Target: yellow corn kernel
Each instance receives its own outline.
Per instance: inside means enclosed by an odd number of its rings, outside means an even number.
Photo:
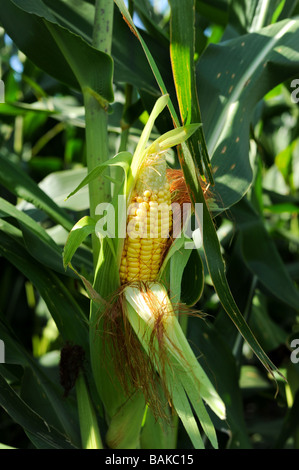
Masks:
[[[171,195],[169,186],[166,175],[166,163],[165,156],[159,155],[152,156],[142,165],[129,207],[134,208],[129,211],[127,222],[127,235],[121,260],[120,273],[121,283],[136,281],[153,281],[157,278],[169,240],[169,235],[172,228]]]

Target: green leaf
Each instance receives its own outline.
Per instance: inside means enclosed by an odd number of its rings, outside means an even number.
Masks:
[[[202,124],[197,124],[193,123],[195,124],[190,124],[177,128],[165,133],[154,141],[147,149],[147,152],[152,153],[164,151],[181,143],[188,139],[200,128]]]
[[[86,352],[89,351],[87,318],[63,280],[59,276],[36,261],[28,254],[20,242],[15,237],[11,237],[0,230],[0,253],[21,271],[35,286],[46,303],[49,310],[64,340],[81,345]]]
[[[16,447],[9,446],[2,443],[0,443],[0,449],[6,450],[9,449],[9,450],[16,449]]]
[[[95,230],[95,221],[89,216],[85,216],[78,221],[74,226],[69,234],[67,241],[64,248],[63,257],[63,264],[65,268],[69,265],[76,251],[88,235],[92,234]]]
[[[57,206],[50,197],[45,194],[32,179],[13,162],[0,153],[0,183],[15,195],[26,200],[45,212],[51,218],[56,222],[64,227],[67,231],[71,230],[73,224],[71,220],[64,210]]]
[[[272,320],[268,312],[267,305],[267,298],[259,292],[257,292],[252,302],[251,312],[249,322],[249,324],[255,332],[256,335],[260,343],[266,351],[272,351],[274,350],[283,344],[287,344],[287,334],[280,325]]]
[[[127,174],[132,158],[132,154],[129,152],[121,152],[116,155],[111,159],[99,165],[90,172],[81,182],[67,197],[67,199],[74,195],[81,189],[92,181],[93,181],[101,175],[107,167],[114,166],[119,166],[123,168],[126,174]]]
[[[216,428],[224,430],[227,426],[229,434],[231,432],[231,440],[229,444],[229,448],[239,448],[246,449],[251,447],[244,416],[243,398],[239,386],[239,372],[237,369],[235,357],[232,355],[231,346],[226,343],[226,341],[229,331],[227,327],[223,332],[224,339],[222,338],[220,332],[216,329],[215,325],[203,318],[190,317],[188,324],[188,329],[187,336],[192,347],[201,365],[205,370],[207,374],[225,403],[227,416],[226,423],[214,421]]]
[[[195,78],[194,53],[195,55],[195,4],[194,0],[187,0],[183,2],[179,0],[170,0],[171,13],[170,22],[171,32],[170,51],[173,74],[180,111],[182,123],[187,124],[194,122],[202,123],[201,114],[198,101]],[[202,167],[204,164],[209,180],[213,185],[213,177],[203,129],[200,127],[190,140],[190,145],[193,149],[193,157],[196,161],[202,175],[203,175]]]
[[[197,249],[192,249],[191,254],[188,260],[185,268],[183,274],[181,285],[181,301],[190,307],[196,304],[199,300],[203,292],[204,284],[204,269],[201,257]]]
[[[91,93],[94,94],[103,106],[107,106],[109,102],[114,102],[114,96],[112,83],[113,71],[113,63],[111,57],[86,43],[82,38],[59,26],[50,22],[45,22],[46,25],[66,59],[74,73],[82,89],[89,88]]]
[[[293,174],[293,166],[295,171],[295,166],[294,162],[297,155],[298,160],[299,150],[299,139],[295,139],[283,150],[275,157],[275,163],[278,168],[282,174],[286,183],[295,191],[296,183],[296,174]],[[298,176],[297,179],[298,181]]]
[[[58,272],[63,273],[65,272],[63,268],[62,259],[62,250],[41,226],[25,213],[21,211],[4,199],[0,198],[0,211],[5,215],[9,217],[13,217],[19,225],[22,232],[25,245],[30,254],[40,262]],[[73,276],[70,270],[67,274]]]
[[[281,0],[268,1],[260,0],[238,0],[231,3],[229,11],[230,20],[230,24],[242,35],[248,32],[258,31],[272,22],[272,18],[277,8],[281,2]]]
[[[293,435],[298,433],[298,422],[297,418],[299,411],[299,391],[297,391],[295,395],[294,402],[292,408],[288,410],[284,419],[280,430],[278,436],[276,436],[276,440],[275,444],[274,449],[280,449],[285,448],[288,438]]]
[[[47,414],[43,418],[49,417],[49,424],[69,436],[74,445],[80,445],[78,430],[77,411],[70,401],[64,399],[62,395],[62,388],[55,383],[53,383],[47,375],[47,370],[40,365],[27,351],[20,343],[18,339],[6,324],[1,319],[0,324],[0,335],[5,344],[6,350],[5,364],[18,364],[23,366],[29,368],[32,376],[31,385],[31,389],[27,392],[32,394],[32,388],[35,392],[35,397],[31,396],[31,406],[36,410],[35,406],[38,402],[37,394],[40,397],[43,407],[47,407]],[[26,376],[25,380],[30,380],[30,376]],[[24,392],[21,397],[24,399]]]
[[[88,43],[92,45],[93,27],[95,12],[94,4],[81,0],[46,0],[42,2],[33,0],[24,3],[22,0],[8,0],[6,4],[6,10],[0,12],[0,17],[7,32],[21,50],[36,64],[52,76],[75,89],[79,89],[79,83],[73,71],[60,50],[46,26],[49,22],[68,30]],[[149,65],[140,45],[124,22],[121,14],[115,8],[113,29],[118,34],[113,34],[112,54],[114,62],[114,77],[116,82],[121,84],[128,82],[157,96],[158,89]],[[168,49],[164,47],[163,51],[149,35],[147,39],[155,50],[159,58],[159,68],[165,72],[165,61],[168,57]],[[36,37],[40,38],[38,42],[31,38]]]
[[[96,415],[89,393],[84,376],[81,371],[76,381],[76,392],[78,404],[78,408],[80,424],[82,445],[83,449],[103,449],[103,445],[99,429]]]
[[[177,365],[175,369],[176,377],[181,383],[192,405],[202,427],[205,434],[211,443],[214,448],[218,448],[218,442],[215,429],[210,417],[203,403],[200,391],[200,387],[197,389],[193,380]]]
[[[133,393],[133,394],[130,398],[126,400],[111,420],[106,437],[106,441],[109,447],[115,449],[138,449],[140,445],[140,436],[142,424],[146,406],[143,394],[141,392]]]
[[[252,170],[249,160],[249,129],[255,107],[265,94],[280,83],[294,76],[298,70],[299,56],[297,45],[299,36],[299,19],[281,21],[262,29],[257,33],[248,34],[216,45],[209,45],[197,64],[197,87],[207,145],[214,173],[215,185],[213,192],[218,202],[219,210],[224,210],[239,201],[247,191],[252,181]]]
[[[160,271],[159,278],[165,285],[169,284],[170,296],[173,304],[181,301],[188,306],[194,305],[199,299],[202,293],[204,284],[203,269],[201,258],[197,250],[185,248],[185,244],[192,244],[193,241],[181,234],[181,237],[176,238],[172,244],[164,260]]]
[[[184,388],[180,382],[173,381],[172,394],[173,404],[178,415],[184,426],[193,445],[195,449],[204,449],[204,444],[201,436],[199,431],[197,423],[194,417],[188,400]]]
[[[115,4],[116,3],[123,17],[136,36],[140,42],[145,54],[149,64],[156,79],[158,85],[162,94],[167,96],[168,92],[160,71],[160,67],[158,67],[156,62],[147,45],[145,41],[137,29],[123,0],[115,0]],[[177,128],[180,124],[174,106],[171,100],[169,100],[168,105],[170,112]]]
[[[160,418],[156,418],[150,408],[147,408],[143,425],[140,438],[141,448],[144,449],[176,449],[177,416],[173,416],[171,411],[168,406],[166,399],[165,404],[164,411],[167,417],[166,419]],[[162,397],[162,389],[161,391],[161,399]]]
[[[14,421],[24,428],[29,438],[37,448],[46,449],[70,449],[75,448],[66,436],[60,433],[46,422],[30,408],[25,403],[8,384],[2,376],[0,376],[0,391],[1,405]]]
[[[29,104],[25,103],[21,103],[15,102],[17,103],[1,103],[0,110],[0,114],[11,116],[24,116],[28,113],[34,112],[35,113],[40,113],[44,114],[53,115],[55,114],[55,111],[51,110],[45,106],[44,106],[40,103]]]
[[[181,298],[182,280],[183,274],[191,254],[191,251],[187,249],[183,246],[181,250],[175,251],[170,258],[169,265],[169,282],[170,280],[169,288],[171,300],[174,305],[179,302],[180,302]],[[192,289],[196,288],[192,281]]]
[[[81,168],[77,168],[54,172],[49,173],[44,179],[39,182],[39,187],[60,207],[62,207],[66,210],[79,211],[85,210],[89,208],[89,198],[88,187],[81,190],[79,194],[74,195],[71,199],[67,199],[67,195],[70,194],[73,188],[78,186],[85,176],[86,178],[87,172],[86,166]]]
[[[246,264],[252,273],[256,275],[259,280],[273,295],[297,310],[299,305],[299,293],[295,286],[286,269],[274,243],[264,226],[263,222],[255,212],[248,201],[245,198],[235,206],[232,210],[236,221],[240,230],[243,256]]]
[[[139,168],[143,160],[146,149],[155,121],[169,102],[169,95],[165,94],[160,97],[156,102],[145,125],[137,145],[133,156],[131,167],[132,175],[133,179],[135,179]]]
[[[4,0],[0,15],[1,22],[7,33],[15,42],[18,48],[24,52],[32,61],[52,76],[76,89],[79,89],[79,84],[70,67],[46,26],[41,17],[43,12],[47,17],[49,13],[42,2],[28,2],[27,5],[23,3],[19,4],[9,0]],[[39,13],[38,15],[29,13],[32,10]],[[26,6],[29,7],[29,12],[26,11]]]
[[[59,254],[60,250],[53,240],[41,226],[30,217],[26,214],[19,210],[12,204],[0,197],[0,211],[7,216],[15,218],[18,221],[24,226],[25,226],[53,250],[53,254]]]
[[[178,127],[167,132],[160,136],[152,143],[147,148],[146,146],[156,119],[170,100],[168,95],[162,95],[156,102],[142,133],[134,153],[131,166],[132,180],[132,184],[136,180],[139,169],[146,155],[149,155],[165,151],[170,148],[178,145],[190,138],[201,124],[192,124],[181,127]]]
[[[167,34],[164,29],[160,26],[159,22],[163,21],[161,12],[156,11],[155,5],[154,7],[149,0],[134,0],[134,11],[136,11],[140,17],[144,25],[149,33],[151,37],[158,37],[160,42],[164,42],[167,46],[168,42]]]
[[[0,13],[0,19],[7,32],[15,41],[18,47],[39,66],[51,75],[57,78],[64,83],[76,88],[88,87],[93,90],[100,99],[109,102],[113,101],[112,77],[113,71],[113,63],[111,57],[93,47],[81,37],[62,26],[58,25],[55,15],[42,1],[36,2],[30,0],[25,4],[17,0],[5,0]],[[36,41],[38,37],[38,48]]]

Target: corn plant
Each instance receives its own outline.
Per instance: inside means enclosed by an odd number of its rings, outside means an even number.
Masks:
[[[297,77],[299,73],[297,1],[221,0],[210,3],[204,0],[169,0],[168,4],[143,0],[42,0],[38,1],[2,0],[1,10],[4,101],[1,105],[1,145],[0,253],[5,266],[1,275],[3,298],[0,307],[0,337],[4,352],[0,372],[0,401],[5,419],[22,427],[20,439],[1,439],[3,446],[44,448],[139,449],[293,447],[298,448],[298,426],[295,418],[298,405],[298,364],[296,353],[298,325],[298,134]],[[260,412],[264,403],[275,408],[275,427],[269,417],[267,431],[259,431],[257,415],[251,428],[249,406],[253,402]],[[34,324],[29,334],[22,332],[22,314],[10,303],[21,296],[12,277],[17,275],[26,295],[26,326],[31,312]],[[13,58],[23,69],[17,76],[13,71]]]

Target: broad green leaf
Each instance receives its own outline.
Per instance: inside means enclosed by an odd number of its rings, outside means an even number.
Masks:
[[[36,207],[44,211],[49,217],[69,231],[72,227],[73,224],[70,218],[65,211],[57,206],[50,197],[45,194],[38,186],[17,164],[12,162],[11,160],[0,153],[0,183],[15,195],[31,203]]]
[[[252,302],[251,312],[249,322],[250,325],[253,329],[260,343],[266,351],[270,351],[274,350],[283,344],[287,344],[287,335],[282,328],[278,323],[274,322],[269,314],[267,307],[267,298],[258,291]]]
[[[18,364],[23,366],[29,368],[33,378],[31,384],[38,388],[36,392],[40,396],[44,406],[48,407],[47,416],[50,416],[49,424],[55,426],[58,421],[60,432],[66,433],[74,444],[79,445],[80,443],[78,431],[78,426],[76,410],[69,401],[64,399],[62,395],[62,388],[57,384],[52,382],[47,375],[46,371],[27,351],[20,343],[8,326],[2,320],[0,323],[0,335],[6,346],[6,355],[5,360],[6,364]],[[38,403],[38,398],[31,396],[31,403]],[[21,398],[25,399],[23,393]],[[29,389],[27,393],[32,393]],[[47,417],[41,416],[45,419]],[[35,385],[33,381],[35,379]],[[49,414],[49,408],[51,411]]]
[[[6,233],[14,236],[21,241],[23,238],[24,248],[34,258],[40,263],[60,274],[65,274],[69,277],[74,277],[74,266],[84,270],[87,272],[91,273],[93,269],[91,251],[84,247],[80,247],[74,255],[72,270],[68,269],[64,270],[62,257],[63,251],[61,246],[65,243],[66,239],[65,232],[63,234],[63,240],[58,240],[55,242],[59,243],[59,252],[57,248],[54,251],[51,246],[47,244],[33,232],[26,227],[26,226],[19,222],[20,228],[19,230],[13,225],[7,222],[2,218],[0,222],[0,228]],[[54,226],[54,230],[61,230],[61,226]],[[54,232],[51,228],[51,239]]]
[[[5,380],[1,375],[0,377],[0,389],[1,405],[12,418],[17,423],[24,428],[28,436],[35,446],[35,447],[43,449],[75,449],[75,448],[70,441],[69,438],[60,433],[46,422],[30,408],[25,403]]]
[[[237,224],[240,230],[242,245],[242,250],[245,262],[251,272],[255,274],[261,283],[275,296],[298,311],[299,301],[299,293],[294,284],[287,271],[273,241],[265,228],[263,221],[258,216],[245,198],[232,209]]]
[[[24,243],[28,253],[40,263],[58,273],[62,274],[66,274],[67,276],[74,277],[74,274],[69,269],[65,270],[63,266],[62,253],[62,248],[55,244],[54,248],[51,244],[45,243],[43,239],[36,235],[33,231],[29,229],[20,222],[20,227],[22,232]]]
[[[4,199],[0,198],[0,210],[4,215],[15,218],[15,219],[19,225],[22,232],[25,245],[32,256],[38,260],[38,261],[46,266],[51,268],[58,272],[63,273],[64,271],[62,261],[62,250],[39,224],[25,213],[21,211]],[[68,270],[68,274],[72,276],[72,273]]]
[[[114,96],[112,84],[113,70],[113,63],[111,57],[86,43],[81,37],[75,35],[69,31],[51,22],[45,22],[48,28],[75,75],[82,89],[90,89],[92,95],[93,93],[103,106],[107,107],[109,102],[114,102]]]
[[[231,348],[226,341],[229,331],[228,327],[222,332],[217,331],[215,325],[203,318],[190,317],[188,324],[187,336],[194,351],[201,365],[204,369],[220,395],[222,397],[226,407],[226,422],[214,422],[216,429],[226,429],[226,425],[231,435],[231,440],[229,444],[229,448],[237,448],[246,449],[251,447],[244,416],[243,399],[239,386],[239,373],[237,369],[235,358],[232,353]],[[223,332],[223,337],[220,336]]]
[[[26,5],[18,0],[5,0],[0,13],[0,19],[8,34],[13,38],[20,49],[47,72],[60,80],[76,88],[88,87],[94,91],[100,99],[109,102],[113,101],[112,79],[113,65],[110,57],[94,48],[81,37],[62,26],[58,25],[55,16],[49,8],[41,1],[36,2],[29,0]],[[39,38],[39,48],[36,47],[35,38]]]
[[[74,74],[59,48],[56,44],[41,17],[30,13],[31,9],[36,12],[39,7],[41,12],[47,12],[45,5],[41,2],[32,2],[27,3],[27,8],[29,5],[29,12],[21,7],[26,7],[25,3],[21,4],[15,3],[9,0],[4,0],[2,6],[0,14],[1,23],[9,35],[15,42],[20,49],[35,63],[48,73],[64,83],[65,83],[79,90],[79,84]],[[38,40],[39,47],[37,47],[36,37]]]
[[[88,340],[88,330],[87,319],[84,313],[68,288],[60,277],[33,259],[26,251],[20,242],[14,237],[12,237],[0,231],[0,253],[21,271],[35,286],[46,303],[49,310],[64,340],[69,341],[81,345],[87,353],[89,349]]]
[[[31,231],[46,244],[53,250],[53,254],[59,254],[60,252],[59,248],[43,228],[39,224],[26,214],[19,210],[12,204],[0,197],[0,211],[7,216],[15,218],[18,221],[25,226]]]
[[[299,35],[299,20],[292,19],[282,21],[264,28],[257,33],[248,34],[216,45],[209,45],[199,61],[197,67],[197,87],[204,131],[214,173],[215,185],[213,191],[217,199],[220,210],[226,209],[241,199],[248,189],[252,181],[252,170],[249,160],[249,132],[250,124],[256,104],[261,100],[266,93],[280,83],[294,76],[298,69],[299,63],[299,55],[297,46]]]
[[[63,207],[66,210],[81,211],[89,208],[89,200],[88,187],[81,190],[79,194],[74,195],[71,199],[66,199],[73,189],[73,188],[78,186],[83,179],[87,174],[87,169],[85,168],[77,168],[54,172],[49,173],[44,179],[39,182],[39,186],[59,207]]]
[[[174,78],[182,123],[186,124],[194,122],[201,122],[197,100],[197,96],[195,86],[194,63],[194,20],[195,4],[194,0],[188,0],[183,3],[176,0],[170,0],[171,13],[170,22],[171,31],[170,51]]]
[[[20,380],[20,391],[19,395],[21,399],[50,425],[56,428],[60,432],[65,434],[71,437],[71,436],[67,431],[63,429],[62,422],[64,420],[68,420],[68,426],[72,433],[77,435],[71,439],[76,446],[80,447],[80,433],[78,424],[76,404],[70,400],[67,401],[70,403],[65,403],[65,409],[62,408],[56,412],[49,398],[45,387],[45,383],[40,384],[38,376],[34,371],[33,367],[28,366],[24,368],[23,373],[22,380]],[[54,380],[51,384],[52,388],[56,391],[61,401],[66,402],[61,393],[62,389],[59,384],[54,384]],[[68,408],[72,409],[75,420],[71,419],[71,415],[67,411]],[[45,375],[50,374],[46,367],[43,371]],[[55,371],[58,376],[58,369],[56,366]],[[13,385],[13,382],[7,382]],[[59,412],[62,413],[59,417]]]
[[[92,41],[95,8],[93,4],[82,0],[49,0],[24,2],[20,0],[11,0],[5,4],[6,10],[0,17],[7,32],[21,50],[39,67],[62,82],[67,84],[73,88],[78,89],[79,85],[73,71],[63,56],[60,50],[46,26],[44,20],[68,30],[90,45]],[[131,33],[119,12],[115,8],[113,30],[118,32],[113,35],[112,54],[114,62],[114,75],[116,82],[121,83],[129,82],[142,89],[154,95],[158,95],[158,88],[146,58],[139,43]],[[165,58],[167,59],[168,51],[166,47],[161,51],[154,40],[149,35],[147,39],[151,44],[152,48],[156,49],[156,56],[160,56],[159,68],[165,72]],[[39,38],[38,44],[27,34],[30,30],[34,36]],[[10,18],[14,18],[13,23]]]

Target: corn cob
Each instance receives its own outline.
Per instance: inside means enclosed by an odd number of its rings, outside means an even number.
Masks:
[[[139,172],[137,180],[128,209],[127,229],[127,233],[122,254],[120,268],[120,279],[122,284],[135,281],[153,281],[157,278],[163,259],[166,250],[169,243],[169,236],[172,226],[171,195],[166,173],[166,160],[164,154],[156,154],[148,157],[143,164]]]

